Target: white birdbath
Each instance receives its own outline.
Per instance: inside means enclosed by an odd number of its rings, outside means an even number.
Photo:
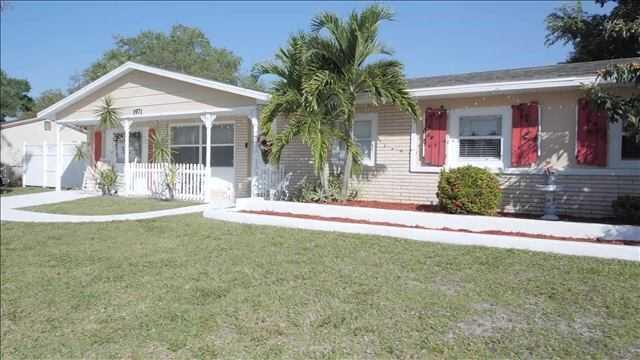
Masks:
[[[562,186],[557,185],[553,184],[548,184],[544,185],[536,185],[536,189],[545,192],[544,214],[540,219],[547,220],[559,220],[558,214],[558,210],[556,204],[555,197],[555,193],[562,190]]]

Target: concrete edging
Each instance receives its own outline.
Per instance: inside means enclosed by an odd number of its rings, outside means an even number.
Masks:
[[[612,225],[593,223],[580,223],[561,221],[552,221],[499,217],[460,215],[399,210],[393,210],[347,206],[267,200],[251,198],[236,199],[236,209],[250,211],[266,211],[290,213],[304,215],[343,218],[373,222],[379,222],[390,223],[407,226],[418,226],[433,229],[445,229],[471,231],[475,232],[494,231],[572,238],[590,239],[640,241],[640,226],[624,225]]]
[[[433,230],[353,223],[346,223],[318,220],[256,214],[239,212],[235,209],[215,209],[211,208],[204,212],[205,217],[212,219],[246,224],[275,226],[298,229],[359,234],[377,235],[421,241],[460,245],[470,245],[544,252],[565,255],[585,256],[609,259],[616,259],[640,262],[640,247],[632,246],[602,244],[583,242],[552,240],[546,240],[523,237],[498,235],[478,234],[437,230]]]

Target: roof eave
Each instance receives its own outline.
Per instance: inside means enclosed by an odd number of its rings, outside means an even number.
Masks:
[[[415,88],[407,90],[411,96],[420,98],[431,97],[468,96],[491,93],[492,94],[509,93],[522,91],[547,90],[557,89],[578,88],[594,83],[596,76],[584,76],[580,77],[574,77],[534,80],[492,83],[485,83],[435,87]]]

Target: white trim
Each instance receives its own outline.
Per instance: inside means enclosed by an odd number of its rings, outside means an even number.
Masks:
[[[448,133],[446,165],[451,168],[467,165],[471,165],[498,170],[511,167],[511,150],[512,114],[510,106],[500,106],[498,107],[458,108],[448,110]],[[460,152],[459,142],[460,136],[459,126],[461,116],[482,116],[485,115],[490,116],[497,115],[501,117],[501,155],[500,159],[485,159],[461,158],[459,154]]]
[[[636,160],[623,160],[621,152],[622,152],[622,120],[614,123],[608,121],[608,133],[607,166],[613,168],[625,168],[623,169],[636,168],[640,173],[640,159]]]
[[[38,117],[45,117],[49,114],[55,113],[69,106],[84,97],[111,83],[117,79],[135,70],[197,85],[213,89],[251,98],[261,102],[270,100],[270,95],[265,93],[219,82],[161,69],[132,62],[127,62],[77,91],[56,103],[43,110],[38,113]]]
[[[255,106],[243,106],[245,107],[225,108],[211,108],[199,110],[178,112],[165,112],[152,114],[134,115],[123,115],[119,118],[123,120],[128,119],[136,121],[165,121],[191,119],[195,118],[204,113],[211,113],[220,116],[237,116],[248,114],[255,110]],[[58,120],[59,123],[81,125],[94,125],[100,120],[96,117],[90,117],[92,118],[70,119]]]
[[[376,166],[376,157],[378,138],[378,113],[360,113],[356,115],[354,122],[354,127],[353,132],[355,129],[355,121],[371,121],[371,155],[369,159],[363,158],[362,164],[365,166]],[[357,140],[354,135],[354,140],[358,141]]]
[[[472,95],[486,93],[503,93],[526,90],[574,88],[578,88],[593,83],[597,77],[593,76],[583,76],[581,77],[572,77],[532,80],[505,82],[485,83],[465,85],[431,87],[408,89],[409,94],[414,97],[439,97],[451,95],[457,96],[464,95]]]

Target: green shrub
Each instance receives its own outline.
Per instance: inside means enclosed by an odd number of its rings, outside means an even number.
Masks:
[[[487,170],[472,166],[466,166],[450,170],[443,170],[440,175],[437,194],[440,208],[449,213],[464,214],[495,215],[501,202],[501,192],[499,180],[496,176]]]
[[[625,223],[635,225],[640,225],[640,196],[620,196],[612,202],[612,206],[615,217]]]
[[[299,185],[294,193],[293,201],[304,202],[328,202],[353,200],[357,197],[358,193],[355,189],[350,190],[349,194],[345,197],[341,195],[342,183],[341,176],[337,175],[330,175],[328,182],[328,188],[326,191],[322,191],[322,187],[319,180],[310,180],[305,178],[300,185]]]
[[[119,177],[115,169],[111,166],[104,166],[106,167],[96,169],[97,181],[98,186],[101,190],[103,195],[114,195],[117,191],[117,186]]]

